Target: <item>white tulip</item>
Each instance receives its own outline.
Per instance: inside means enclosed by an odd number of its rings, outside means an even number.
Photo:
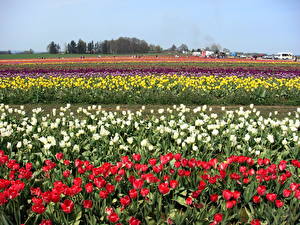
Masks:
[[[97,133],[96,133],[92,135],[92,139],[96,141],[100,139],[101,136]]]
[[[144,147],[146,147],[148,144],[148,140],[147,139],[143,139],[141,142],[141,146]]]
[[[215,136],[217,136],[219,133],[219,131],[215,129],[212,131],[212,135]]]
[[[244,139],[247,143],[250,139],[252,137],[247,133],[244,138]]]
[[[200,149],[195,145],[193,145],[192,150],[194,151],[198,151]]]
[[[267,137],[267,138],[270,143],[274,143],[274,136],[272,134],[268,134]]]

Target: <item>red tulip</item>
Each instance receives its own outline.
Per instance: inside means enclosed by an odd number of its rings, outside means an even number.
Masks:
[[[181,177],[185,176],[185,170],[184,169],[180,169],[179,171],[178,169],[178,175]]]
[[[111,184],[108,183],[108,185],[107,183],[105,187],[106,189],[109,194],[114,192],[115,190],[115,186]]]
[[[295,183],[291,183],[290,185],[290,189],[293,191],[297,190],[299,186],[299,184]]]
[[[180,153],[176,153],[175,155],[174,153],[174,159],[177,161],[181,159],[181,154]]]
[[[117,166],[112,166],[110,169],[110,173],[114,175],[117,174],[117,173],[119,169],[119,167]]]
[[[118,221],[119,221],[119,217],[117,213],[113,212],[111,212],[107,217],[110,222],[115,223]]]
[[[204,190],[206,186],[206,185],[205,181],[201,180],[199,183],[198,188],[200,190]]]
[[[89,193],[93,192],[93,183],[87,183],[85,186],[86,192]]]
[[[158,185],[158,188],[160,193],[165,194],[169,193],[170,189],[168,186],[168,183],[162,183]]]
[[[141,189],[142,188],[144,184],[144,180],[140,179],[135,179],[132,184],[134,185],[132,186],[136,189]]]
[[[255,171],[252,167],[248,172],[249,175],[251,176],[255,175]]]
[[[119,182],[124,178],[122,176],[118,175],[116,176],[115,177],[115,181]]]
[[[71,172],[68,170],[66,170],[63,172],[63,176],[66,178],[70,176]]]
[[[40,224],[38,225],[52,225],[52,221],[50,220],[42,220]]]
[[[134,217],[131,217],[128,222],[129,224],[130,225],[140,225],[141,223],[142,222]]]
[[[57,153],[55,156],[57,160],[59,160],[63,159],[64,155],[63,153]]]
[[[260,166],[264,165],[264,160],[261,158],[260,157],[257,161],[257,162]]]
[[[133,154],[132,156],[133,160],[138,161],[142,160],[141,159],[141,155],[139,154]]]
[[[127,156],[121,156],[121,161],[125,163],[128,162],[129,162],[129,157]]]
[[[107,207],[105,210],[105,212],[109,215],[114,212],[114,209],[111,207]]]
[[[93,204],[93,201],[91,200],[84,200],[83,203],[83,207],[87,209],[92,208]]]
[[[106,181],[101,177],[95,177],[97,178],[93,178],[95,179],[93,180],[95,185],[99,188],[103,188],[106,184]]]
[[[211,165],[213,167],[215,167],[218,161],[216,158],[211,159],[208,163],[210,164],[208,165]]]
[[[170,218],[167,219],[167,224],[171,225],[174,224],[174,221]]]
[[[144,197],[145,197],[149,194],[150,190],[147,188],[143,188],[140,190],[140,194]]]
[[[232,192],[233,196],[234,199],[236,199],[240,198],[241,194],[239,191],[236,191]]]
[[[65,166],[66,164],[67,166],[70,165],[70,161],[69,160],[65,160],[63,161]]]
[[[283,192],[283,196],[285,197],[289,197],[291,195],[292,191],[288,189],[284,189]]]
[[[136,189],[132,189],[129,191],[129,195],[131,199],[134,199],[138,197],[138,193]]]
[[[214,216],[214,221],[218,222],[218,223],[222,221],[223,217],[223,214],[219,213],[216,213]]]
[[[163,178],[164,181],[168,181],[170,178],[170,176],[168,175],[164,175]]]
[[[35,197],[31,199],[32,203],[36,204],[37,205],[42,205],[43,204],[43,200],[39,198],[35,198]]]
[[[236,200],[230,200],[232,201],[227,201],[226,204],[226,208],[231,209],[229,208],[233,208],[236,204],[237,203]]]
[[[260,220],[256,219],[254,219],[249,223],[252,225],[261,225],[261,224]]]
[[[286,169],[286,164],[284,163],[280,163],[278,166],[279,170],[282,171]]]
[[[150,158],[152,159],[149,159],[148,163],[152,166],[155,166],[157,162],[158,161],[154,158]]]
[[[125,195],[127,196],[122,197],[120,200],[121,205],[124,207],[125,207],[130,204],[131,201],[129,196]]]
[[[178,186],[178,181],[176,180],[170,180],[169,184],[170,182],[170,186],[173,190],[174,189]]]
[[[80,166],[77,168],[78,173],[80,174],[84,174],[86,170],[86,169]]]
[[[265,158],[263,161],[265,165],[268,165],[270,163],[270,159]]]
[[[277,196],[275,193],[270,193],[266,194],[267,201],[268,200],[272,202],[276,200]]]
[[[35,188],[32,188],[31,186],[30,190],[31,194],[37,196],[41,196],[42,192],[40,188],[39,187]],[[0,189],[3,188],[5,187],[3,186],[2,188],[1,184],[4,184],[4,182],[0,182]],[[10,181],[7,185],[7,186],[10,185]]]
[[[201,194],[202,190],[197,190],[193,192],[192,193],[191,197],[194,198],[199,198],[197,197]]]
[[[74,207],[74,204],[72,200],[65,199],[63,203],[61,203],[61,207],[64,212],[67,213],[71,213]]]
[[[181,166],[181,162],[180,161],[176,161],[174,164],[175,169],[176,168],[179,168]]]
[[[79,160],[80,159],[76,159],[74,163],[75,167],[81,167],[83,165],[83,161]]]
[[[250,181],[250,179],[248,178],[243,178],[243,182],[244,184],[248,184]]]
[[[187,177],[191,175],[191,171],[187,170],[185,170],[184,176],[188,176]]]
[[[101,190],[99,193],[100,198],[105,199],[107,198],[109,194],[108,191],[104,190]]]
[[[73,184],[77,186],[81,186],[82,184],[82,179],[79,177],[75,178],[74,177]]]
[[[265,176],[264,179],[264,181],[270,181],[271,177],[272,176]],[[275,177],[275,179],[276,179],[276,178]]]
[[[31,209],[32,211],[36,213],[41,214],[45,212],[46,208],[43,204],[34,204]]]
[[[193,201],[193,198],[189,197],[188,197],[185,202],[186,202],[187,205],[191,205]]]
[[[215,176],[210,178],[208,179],[210,180],[208,180],[210,184],[215,184],[217,181],[217,177]]]
[[[281,208],[284,204],[285,203],[280,200],[275,200],[275,204],[277,208]]]
[[[233,196],[232,192],[229,190],[224,190],[222,193],[224,199],[226,200],[230,200]]]
[[[60,193],[57,193],[53,191],[51,193],[51,201],[55,203],[59,202],[60,200]]]
[[[260,203],[261,199],[260,200],[260,196],[253,196],[253,202],[257,204]]]
[[[257,187],[257,193],[260,195],[264,195],[266,191],[266,186],[262,185],[261,185]]]
[[[210,200],[213,202],[217,202],[218,198],[218,194],[213,194],[211,195],[210,196]]]
[[[230,176],[231,179],[236,180],[238,180],[242,177],[240,175],[236,173],[232,173]]]
[[[247,167],[245,166],[241,166],[239,169],[240,173],[245,173],[247,171]]]
[[[300,200],[300,190],[295,190],[294,197],[299,200]]]
[[[122,175],[121,176],[125,174],[125,169],[121,169],[118,171],[118,175]]]

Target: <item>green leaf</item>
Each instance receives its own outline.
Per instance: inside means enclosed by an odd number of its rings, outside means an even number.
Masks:
[[[148,223],[146,224],[152,225],[156,225],[157,224],[155,220],[152,218],[148,216],[146,217],[145,218],[146,222]]]
[[[253,182],[245,188],[244,193],[243,195],[246,203],[247,203],[251,200],[254,195],[255,191],[255,182]]]
[[[2,221],[4,224],[5,225],[9,225],[9,224],[4,215],[2,215]]]
[[[76,215],[76,218],[73,224],[74,225],[79,225],[81,221],[82,213],[82,211],[78,211],[80,212]]]
[[[185,190],[179,194],[182,194],[180,195],[187,196],[187,190]]]
[[[187,207],[186,203],[185,202],[185,198],[179,196],[175,199],[172,200],[174,200],[181,205]]]

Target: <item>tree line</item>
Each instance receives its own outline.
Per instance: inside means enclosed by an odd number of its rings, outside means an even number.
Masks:
[[[207,50],[212,51],[216,54],[219,54],[219,52],[230,52],[230,50],[222,47],[218,44],[213,44],[210,46],[203,49],[192,49],[190,50],[186,44],[182,44],[177,47],[174,43],[169,49],[164,49],[159,45],[148,44],[146,41],[133,37],[134,38],[125,37],[121,37],[116,39],[100,41],[94,42],[95,41],[86,42],[81,39],[80,38],[77,42],[73,40],[65,44],[64,49],[64,54],[137,54],[146,53],[153,52],[151,53],[170,52],[174,53],[194,52],[200,52],[203,50]],[[61,48],[60,45],[52,41],[47,47],[48,52],[52,54],[56,54],[60,52]]]
[[[77,54],[75,53],[82,54],[133,54],[153,52],[158,53],[164,51],[159,45],[155,45],[149,44],[145,41],[137,38],[121,37],[115,40],[105,40],[101,42],[100,41],[94,42],[95,41],[86,42],[79,38],[78,43],[73,40],[65,45],[65,50],[63,51],[67,54]],[[52,41],[47,47],[48,52],[52,54],[60,53],[60,45]]]

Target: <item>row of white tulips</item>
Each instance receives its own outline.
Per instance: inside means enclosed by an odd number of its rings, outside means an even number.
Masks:
[[[278,119],[276,110],[267,117],[262,116],[252,104],[247,111],[242,106],[238,110],[228,111],[222,106],[223,113],[219,115],[212,112],[211,108],[204,106],[190,108],[183,105],[165,109],[149,110],[144,106],[134,112],[121,110],[118,105],[114,111],[107,112],[103,110],[101,106],[91,106],[84,108],[80,107],[75,110],[69,104],[58,109],[54,109],[48,114],[44,113],[42,108],[33,109],[29,115],[21,105],[17,108],[0,104],[0,147],[9,149],[12,154],[23,160],[43,159],[52,156],[58,152],[63,152],[75,158],[84,158],[99,161],[106,159],[115,160],[116,156],[128,153],[139,152],[143,154],[159,155],[166,152],[180,152],[186,155],[199,157],[204,159],[216,155],[228,156],[234,154],[241,154],[279,159],[300,158],[300,119],[300,107],[295,112],[291,112],[284,119]]]

